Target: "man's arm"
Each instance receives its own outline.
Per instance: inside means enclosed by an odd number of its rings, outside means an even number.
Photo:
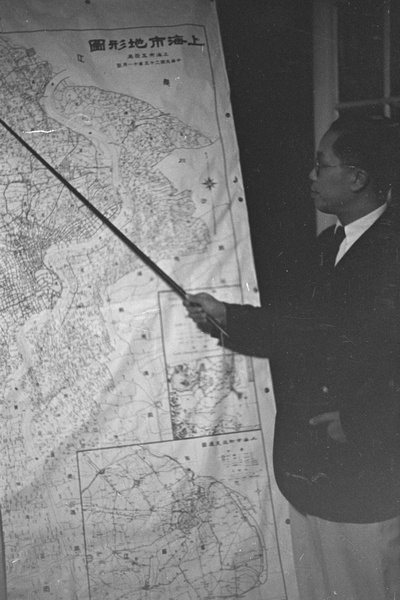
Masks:
[[[271,343],[274,338],[273,332],[275,317],[273,312],[267,308],[255,307],[248,305],[240,305],[221,302],[206,292],[187,296],[184,304],[188,311],[188,315],[199,327],[203,331],[215,337],[220,337],[220,332],[208,322],[207,316],[210,316],[226,330],[230,337],[223,337],[224,346],[242,354],[263,357],[269,357],[272,350]]]
[[[203,331],[216,337],[220,337],[219,331],[206,320],[208,314],[226,330],[230,338],[224,338],[224,346],[246,355],[271,358],[284,350],[284,344],[291,343],[290,339],[302,340],[305,333],[317,337],[324,337],[332,328],[329,318],[323,313],[317,313],[308,307],[297,305],[290,306],[279,312],[270,307],[258,307],[221,302],[206,292],[187,296],[184,304],[188,311],[189,316]]]

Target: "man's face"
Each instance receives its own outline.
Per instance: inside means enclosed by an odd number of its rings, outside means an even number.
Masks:
[[[341,214],[345,214],[351,208],[350,204],[354,198],[350,187],[353,175],[353,169],[348,167],[341,166],[341,161],[335,154],[332,147],[339,135],[337,132],[328,131],[323,137],[318,148],[316,160],[316,165],[309,175],[312,183],[311,188],[311,195],[316,208],[323,213],[334,214],[340,217]]]

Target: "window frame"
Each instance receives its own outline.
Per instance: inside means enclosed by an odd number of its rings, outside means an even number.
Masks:
[[[315,147],[317,147],[320,139],[331,123],[339,116],[339,109],[363,107],[373,105],[382,105],[384,116],[391,117],[391,105],[396,102],[400,104],[400,96],[391,96],[391,68],[390,23],[390,6],[391,0],[384,0],[384,41],[383,45],[384,75],[384,96],[380,98],[347,102],[339,102],[338,29],[337,7],[341,0],[314,0],[313,6],[314,42],[314,121]],[[334,222],[336,218],[332,216],[322,214],[317,211],[317,233]]]

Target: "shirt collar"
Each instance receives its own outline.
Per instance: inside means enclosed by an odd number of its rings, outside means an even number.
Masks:
[[[368,229],[377,221],[387,208],[387,204],[385,203],[363,217],[349,224],[344,227],[345,237],[339,249],[335,262],[336,265],[352,246],[364,233]],[[335,227],[341,226],[340,222],[338,221]]]
[[[346,238],[358,237],[373,225],[378,218],[384,213],[387,207],[386,202],[375,210],[345,226],[344,227]],[[338,220],[336,227],[340,226],[340,222]]]

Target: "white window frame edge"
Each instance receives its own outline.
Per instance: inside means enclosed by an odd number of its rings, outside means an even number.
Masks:
[[[321,138],[332,122],[337,118],[338,114],[336,107],[338,103],[338,75],[337,52],[337,16],[336,9],[331,0],[314,0],[313,8],[314,76],[314,130],[315,148],[317,148]],[[336,221],[336,217],[316,211],[317,234]]]

